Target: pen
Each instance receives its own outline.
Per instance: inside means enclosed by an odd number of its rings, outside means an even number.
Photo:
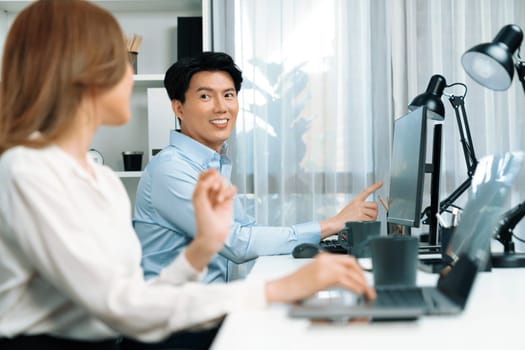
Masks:
[[[459,219],[459,209],[454,207],[452,210],[452,226],[455,227],[458,225]]]
[[[445,228],[449,228],[450,227],[444,220],[442,216],[438,213],[436,213],[436,218],[437,218],[439,223],[441,227]]]
[[[382,206],[383,206],[386,211],[388,211],[388,205],[382,197],[382,196],[378,194],[378,198]]]

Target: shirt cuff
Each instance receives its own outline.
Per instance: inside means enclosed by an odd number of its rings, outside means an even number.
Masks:
[[[194,282],[201,281],[206,275],[208,270],[207,267],[203,269],[203,271],[199,272],[190,264],[185,255],[185,249],[179,255],[172,263],[162,270],[158,278],[162,281],[177,285],[183,284],[187,282]]]
[[[292,225],[294,231],[298,240],[304,242],[314,243],[318,244],[321,238],[321,230],[320,223],[315,221],[310,222]]]

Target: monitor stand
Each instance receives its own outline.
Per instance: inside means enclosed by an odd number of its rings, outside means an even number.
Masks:
[[[429,253],[431,254],[440,253],[440,247],[437,230],[438,224],[437,215],[439,211],[439,189],[440,175],[441,155],[442,133],[442,124],[435,124],[433,131],[432,163],[426,164],[425,172],[431,174],[430,195],[430,206],[425,209],[422,214],[423,223],[429,225],[429,232],[420,235],[420,253]]]
[[[420,261],[419,269],[430,273],[439,273],[446,265],[442,257],[441,251],[440,240],[438,236],[438,226],[437,215],[439,211],[439,188],[440,176],[441,156],[442,134],[442,124],[434,124],[433,137],[432,160],[431,164],[426,164],[426,173],[431,173],[430,196],[430,206],[422,213],[422,217],[426,216],[422,223],[429,225],[429,231],[420,235],[420,245],[419,249]]]
[[[432,164],[427,164],[427,170],[431,175],[430,198],[430,205],[428,209],[427,218],[425,223],[429,225],[428,241],[427,241],[430,246],[437,246],[439,249],[438,234],[437,230],[438,224],[437,215],[439,212],[439,186],[440,180],[441,158],[442,132],[442,124],[434,124],[433,137]]]
[[[430,244],[428,240],[429,236],[429,234],[428,233],[424,233],[419,236],[420,238],[419,254],[440,254],[441,252],[441,246],[437,244]]]

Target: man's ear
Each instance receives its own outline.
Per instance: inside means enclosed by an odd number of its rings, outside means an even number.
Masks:
[[[176,116],[181,120],[183,120],[183,108],[182,103],[178,100],[172,100],[171,103],[172,109]]]

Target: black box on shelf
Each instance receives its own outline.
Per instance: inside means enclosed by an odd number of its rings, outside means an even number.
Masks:
[[[192,57],[201,53],[203,48],[202,31],[202,17],[178,17],[177,30],[177,59],[179,60],[185,57]]]

